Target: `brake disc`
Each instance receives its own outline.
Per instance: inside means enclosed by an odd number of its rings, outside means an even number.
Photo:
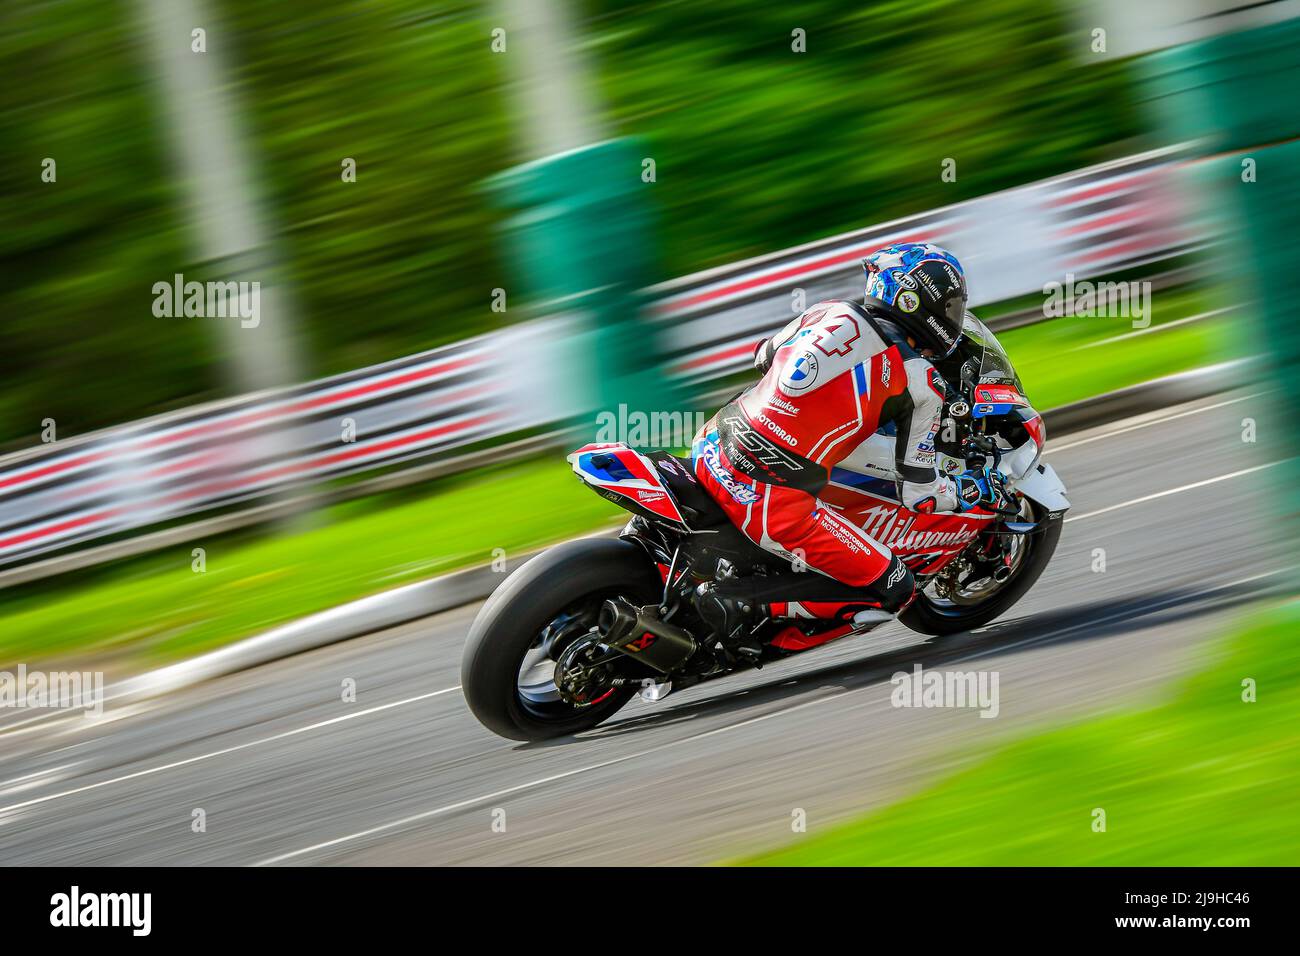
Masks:
[[[595,627],[572,641],[556,658],[555,669],[555,684],[562,698],[574,707],[587,707],[599,702],[614,691],[615,662],[621,655],[600,643]]]

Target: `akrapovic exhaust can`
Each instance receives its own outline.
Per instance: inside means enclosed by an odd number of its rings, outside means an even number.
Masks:
[[[656,609],[641,609],[619,599],[611,599],[604,602],[599,615],[597,628],[603,643],[643,662],[662,673],[669,673],[687,659],[697,648],[697,644],[686,631],[660,620],[652,611]]]

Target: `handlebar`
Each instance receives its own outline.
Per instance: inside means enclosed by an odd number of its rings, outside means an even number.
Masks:
[[[1011,493],[1006,489],[1003,475],[999,469],[1002,453],[994,436],[969,433],[962,442],[962,451],[970,470],[983,470],[991,492],[991,498],[987,501],[981,501],[980,506],[990,512],[1004,516],[1019,516],[1020,509]],[[992,458],[991,467],[988,461]]]

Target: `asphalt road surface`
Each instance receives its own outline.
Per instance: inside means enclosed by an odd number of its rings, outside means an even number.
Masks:
[[[476,607],[467,607],[231,676],[145,704],[107,711],[98,722],[74,715],[0,735],[0,864],[692,864],[718,861],[803,839],[790,828],[795,807],[806,812],[808,834],[890,803],[973,761],[995,744],[1046,726],[1115,708],[1157,702],[1177,676],[1202,665],[1207,646],[1246,604],[1277,583],[1291,560],[1287,544],[1270,536],[1264,503],[1270,474],[1266,429],[1255,444],[1242,441],[1242,418],[1265,419],[1266,399],[1240,392],[1050,441],[1048,458],[1067,483],[1073,507],[1054,560],[1030,594],[1000,622],[935,645],[895,624],[760,671],[690,689],[653,704],[634,700],[604,728],[544,745],[523,745],[490,735],[468,713],[457,685],[462,644]],[[892,707],[890,675],[918,662],[929,668],[998,671],[1000,710],[992,720],[973,709],[905,709]],[[356,681],[356,703],[341,700],[347,679]],[[1095,549],[1105,549],[1106,570],[1094,572]]]

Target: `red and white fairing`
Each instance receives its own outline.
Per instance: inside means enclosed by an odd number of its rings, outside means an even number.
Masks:
[[[621,443],[590,443],[566,457],[579,479],[607,498],[623,505],[638,513],[645,513],[686,526],[686,522],[671,494],[660,478],[653,463],[649,458]]]
[[[962,513],[922,514],[902,507],[894,487],[895,437],[880,431],[870,436],[832,470],[829,484],[817,496],[900,557],[915,573],[935,573],[973,541],[996,515],[978,509]],[[1026,430],[1031,440],[1004,452],[1000,467],[1013,485],[1051,508],[1069,508],[1058,479],[1046,465],[1041,473],[1036,469],[1046,437],[1042,419],[1015,388],[1000,386],[980,386],[976,397],[986,403],[1000,406],[999,412],[1013,406],[1024,409]],[[938,453],[936,464],[943,473],[965,469],[965,463]]]

